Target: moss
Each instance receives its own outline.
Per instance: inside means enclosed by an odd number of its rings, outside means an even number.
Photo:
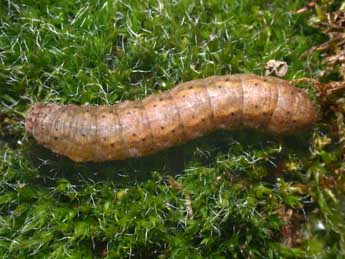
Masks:
[[[263,73],[265,63],[272,58],[289,62],[288,79],[314,76],[321,68],[319,56],[316,52],[307,59],[300,57],[302,53],[328,38],[307,24],[310,14],[294,14],[290,12],[303,7],[304,1],[255,1],[238,0],[186,1],[15,1],[0,2],[0,119],[0,171],[0,253],[3,258],[204,258],[341,258],[345,256],[344,239],[344,193],[343,160],[344,118],[344,103],[335,97],[338,109],[333,113],[322,105],[323,121],[307,133],[282,139],[251,132],[221,132],[147,158],[101,164],[75,164],[38,146],[23,132],[23,114],[30,104],[38,101],[68,103],[115,103],[124,99],[137,99],[149,94],[167,89],[179,82],[211,75],[242,72]]]

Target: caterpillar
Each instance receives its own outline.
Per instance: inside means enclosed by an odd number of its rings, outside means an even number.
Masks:
[[[182,83],[167,91],[151,95],[142,100],[128,101],[113,105],[85,106],[69,105],[45,104],[39,103],[34,105],[28,110],[25,120],[25,127],[39,143],[59,154],[64,155],[77,162],[116,160],[122,160],[133,157],[141,157],[188,141],[216,130],[223,129],[227,130],[245,128],[251,128],[277,135],[291,134],[301,129],[308,127],[314,123],[317,117],[315,107],[303,91],[291,85],[287,81],[272,77],[247,74],[234,74],[236,75],[214,76]]]

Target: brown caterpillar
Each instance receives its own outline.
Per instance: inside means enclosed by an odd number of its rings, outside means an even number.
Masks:
[[[64,155],[75,161],[81,162],[86,161],[122,160],[127,158],[144,156],[198,137],[219,129],[253,128],[274,134],[290,134],[309,126],[316,120],[316,112],[314,106],[303,91],[290,85],[287,81],[277,78],[243,74],[215,76],[203,79],[195,80],[180,84],[168,91],[152,95],[137,101],[127,101],[111,106],[87,106],[44,104],[37,104],[31,107],[26,116],[25,126],[27,131],[32,133],[35,139],[41,144],[57,153]]]

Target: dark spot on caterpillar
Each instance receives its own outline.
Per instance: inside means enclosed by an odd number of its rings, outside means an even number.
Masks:
[[[157,107],[156,103],[155,105],[154,103],[153,107]]]
[[[83,132],[82,135],[84,138],[86,136]]]
[[[185,95],[181,96],[184,98],[187,96]]]
[[[195,117],[196,116],[192,115],[192,119],[195,119]]]
[[[146,138],[142,138],[142,142],[145,142],[146,140]]]
[[[231,112],[231,116],[234,116],[236,114],[233,112]]]
[[[223,87],[220,85],[218,85],[218,88],[221,89]]]
[[[256,110],[258,107],[258,105],[255,105]]]
[[[130,115],[131,113],[132,112],[127,112],[127,115]]]
[[[228,77],[224,80],[226,81],[230,81],[231,80],[230,77]]]
[[[103,114],[101,117],[104,119],[106,116]]]
[[[159,101],[163,101],[163,98],[159,98]]]
[[[258,83],[256,82],[255,81],[254,86],[258,86]]]
[[[189,86],[189,89],[193,89],[193,87],[191,86]]]
[[[104,141],[106,141],[108,139],[104,137],[103,140]]]
[[[135,137],[137,135],[134,133],[132,133],[132,136]]]
[[[175,129],[172,129],[171,132],[174,133],[175,133]]]
[[[57,140],[58,140],[58,137],[55,136],[54,139]]]
[[[163,126],[161,126],[161,129],[164,130],[166,128]]]
[[[205,122],[207,120],[204,118],[202,118],[202,122]]]

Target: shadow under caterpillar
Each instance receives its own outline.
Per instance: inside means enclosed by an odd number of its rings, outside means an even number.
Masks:
[[[142,100],[132,101],[126,101],[115,105],[87,106],[47,104],[38,103],[32,106],[27,113],[25,121],[25,127],[39,143],[59,154],[64,155],[77,162],[116,160],[121,160],[133,157],[141,157],[177,145],[219,129],[253,128],[276,135],[291,134],[301,129],[311,126],[316,120],[316,112],[312,103],[303,91],[291,85],[287,81],[272,77],[265,77],[248,74],[235,74],[237,75],[214,76],[182,83],[167,91],[149,96]]]

